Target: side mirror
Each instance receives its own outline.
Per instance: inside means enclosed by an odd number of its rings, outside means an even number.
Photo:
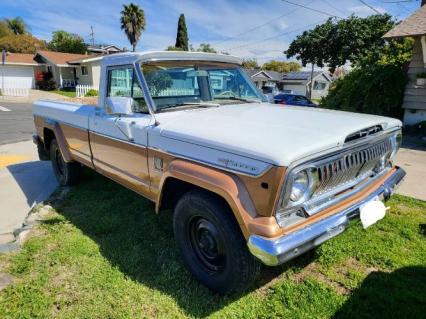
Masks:
[[[133,114],[133,98],[129,97],[108,97],[107,96],[105,109],[107,114],[122,115],[129,115]]]

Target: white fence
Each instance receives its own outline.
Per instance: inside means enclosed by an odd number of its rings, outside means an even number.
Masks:
[[[89,85],[78,85],[74,88],[76,88],[76,96],[79,97],[84,97],[88,91],[94,89],[94,87]]]
[[[29,87],[32,83],[28,83],[28,81],[24,79],[12,79],[8,78],[4,79],[4,83],[2,83],[2,79],[0,77],[0,90],[1,94],[5,96],[26,97],[28,96],[30,91]]]
[[[6,96],[23,97],[27,97],[29,94],[29,89],[27,88],[19,88],[5,87],[3,91],[0,87],[0,90],[2,95]]]
[[[170,96],[180,96],[195,95],[195,90],[192,88],[169,88],[158,92],[157,96],[165,97]]]

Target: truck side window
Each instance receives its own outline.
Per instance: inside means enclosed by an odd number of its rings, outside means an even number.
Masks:
[[[148,108],[145,101],[144,97],[143,92],[138,83],[132,67],[124,67],[122,68],[116,68],[108,70],[108,81],[107,96],[112,97],[129,97],[133,98],[133,111],[135,112],[148,113]]]

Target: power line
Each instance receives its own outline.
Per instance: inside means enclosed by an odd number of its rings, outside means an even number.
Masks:
[[[287,0],[281,0],[284,2],[288,3],[292,5],[298,6],[306,9],[312,11],[325,15],[330,16],[328,17],[333,17],[343,19],[342,17],[328,13],[328,12],[323,11],[310,7],[297,3],[292,2]]]
[[[317,25],[320,23],[325,21],[326,20],[322,20],[315,23],[310,24],[296,29],[282,33],[277,35],[262,39],[263,40],[258,41],[254,41],[241,45],[229,48],[226,50],[233,50],[248,46],[265,42],[269,40],[273,39],[286,35],[303,30],[312,26]]]
[[[227,37],[227,39],[217,42],[213,42],[214,45],[218,45],[228,41],[239,37],[243,35],[263,27],[278,19],[288,16],[297,11],[298,10],[296,7],[296,9],[289,12],[287,12],[279,16],[269,20],[268,21],[264,23],[251,28],[236,35],[229,37]],[[313,0],[308,3],[309,4],[310,4],[314,2],[316,0]]]
[[[326,0],[324,0],[330,7],[339,12],[343,14],[343,15],[347,15],[348,14],[337,7],[333,5],[330,1]]]
[[[369,4],[366,2],[362,0],[359,0],[362,4],[366,6],[378,14],[382,14],[382,12],[381,12],[374,7]]]

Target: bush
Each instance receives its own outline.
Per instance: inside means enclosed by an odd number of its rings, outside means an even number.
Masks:
[[[390,65],[372,65],[374,66],[356,68],[343,78],[336,81],[332,86],[328,95],[320,101],[320,106],[325,108],[387,116],[403,119],[403,111],[401,106],[407,78],[401,67]]]
[[[99,95],[97,90],[93,89],[90,89],[85,95],[85,97],[90,97],[97,96]]]
[[[35,77],[36,79],[36,83],[37,87],[41,90],[49,91],[54,90],[57,88],[56,83],[53,78],[53,76],[51,72],[38,72]]]
[[[423,73],[419,73],[415,76],[417,76],[417,78],[421,78],[426,79],[426,72],[421,72]]]

